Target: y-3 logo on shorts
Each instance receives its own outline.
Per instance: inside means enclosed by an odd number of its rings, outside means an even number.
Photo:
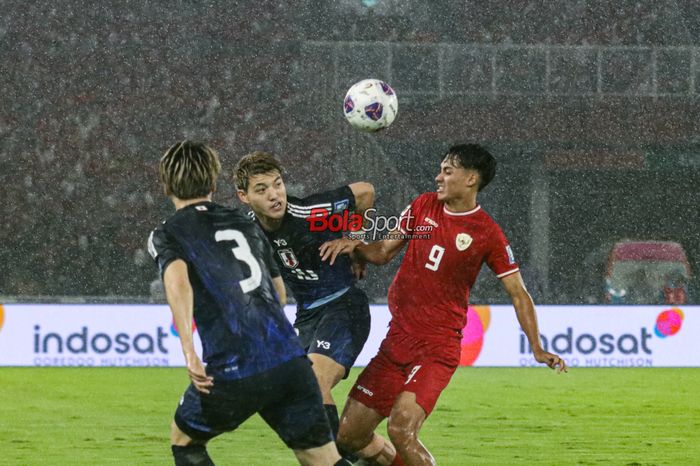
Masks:
[[[330,349],[331,345],[331,343],[326,341],[321,340],[317,340],[317,348],[322,348],[327,350]]]
[[[422,366],[421,365],[417,365],[413,367],[405,383],[406,384],[408,384],[413,378],[418,371]]]

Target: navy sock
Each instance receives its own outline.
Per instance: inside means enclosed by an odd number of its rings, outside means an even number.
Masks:
[[[171,448],[175,462],[175,466],[215,466],[208,454],[204,445],[196,445],[180,446],[172,445]]]
[[[339,419],[336,405],[323,404],[333,433],[333,438],[336,439],[337,437],[339,426]],[[344,460],[348,460],[352,464],[360,458],[352,452],[344,451],[338,446],[339,451]],[[347,463],[336,463],[341,465]]]
[[[336,439],[337,437],[339,426],[339,419],[336,405],[327,404],[323,404],[329,421],[333,436],[333,439]]]

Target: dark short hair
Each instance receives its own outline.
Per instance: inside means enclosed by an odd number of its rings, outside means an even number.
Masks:
[[[165,187],[167,195],[173,195],[181,199],[192,199],[208,195],[215,190],[217,179],[221,171],[221,166],[218,154],[215,150],[201,143],[185,140],[171,146],[160,159],[159,168],[159,176]]]
[[[273,154],[261,151],[256,151],[242,157],[236,165],[233,176],[237,189],[247,192],[249,185],[250,177],[258,175],[277,171],[281,176],[283,172],[283,167]]]
[[[456,166],[466,169],[473,169],[477,171],[480,177],[478,192],[485,188],[495,176],[497,163],[492,154],[482,146],[478,144],[460,144],[452,146],[442,158],[442,160],[447,160]]]

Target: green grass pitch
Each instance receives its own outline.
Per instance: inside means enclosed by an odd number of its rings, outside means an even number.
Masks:
[[[493,464],[592,465],[700,465],[700,369],[574,369],[560,376],[545,368],[460,368],[423,429],[421,437],[441,465]],[[185,368],[0,368],[0,465],[163,465],[172,464],[168,438],[170,418],[188,381]],[[215,463],[222,465],[279,465],[296,464],[292,454],[257,415],[236,431],[213,440],[208,448]],[[357,370],[335,390],[336,399],[343,402],[350,383],[359,374]]]

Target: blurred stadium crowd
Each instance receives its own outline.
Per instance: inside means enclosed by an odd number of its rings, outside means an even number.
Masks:
[[[220,150],[224,166],[230,169],[240,155],[259,149],[276,152],[288,167],[288,191],[300,195],[363,178],[377,185],[379,211],[395,215],[419,192],[432,189],[440,153],[453,141],[478,140],[493,148],[501,164],[496,180],[482,196],[485,207],[503,225],[523,266],[524,278],[538,301],[554,303],[603,303],[606,257],[614,243],[624,238],[679,241],[686,250],[694,273],[700,268],[700,214],[697,203],[700,168],[698,92],[700,5],[693,2],[653,1],[528,1],[516,8],[509,2],[464,2],[443,0],[223,1],[205,3],[180,1],[175,4],[109,1],[88,5],[76,1],[7,3],[0,21],[0,55],[5,70],[0,75],[0,191],[3,196],[0,295],[21,298],[56,296],[94,296],[148,299],[156,273],[144,246],[149,231],[171,211],[157,183],[156,162],[170,143],[186,137],[205,141]],[[398,120],[388,132],[370,137],[350,131],[341,115],[342,96],[349,85],[369,76],[388,80],[401,99]],[[472,302],[506,302],[494,276],[486,274],[477,284]],[[375,301],[382,301],[397,263],[372,273],[365,286]],[[235,203],[228,170],[216,197],[220,202]],[[698,301],[698,278],[691,279],[690,299]]]

